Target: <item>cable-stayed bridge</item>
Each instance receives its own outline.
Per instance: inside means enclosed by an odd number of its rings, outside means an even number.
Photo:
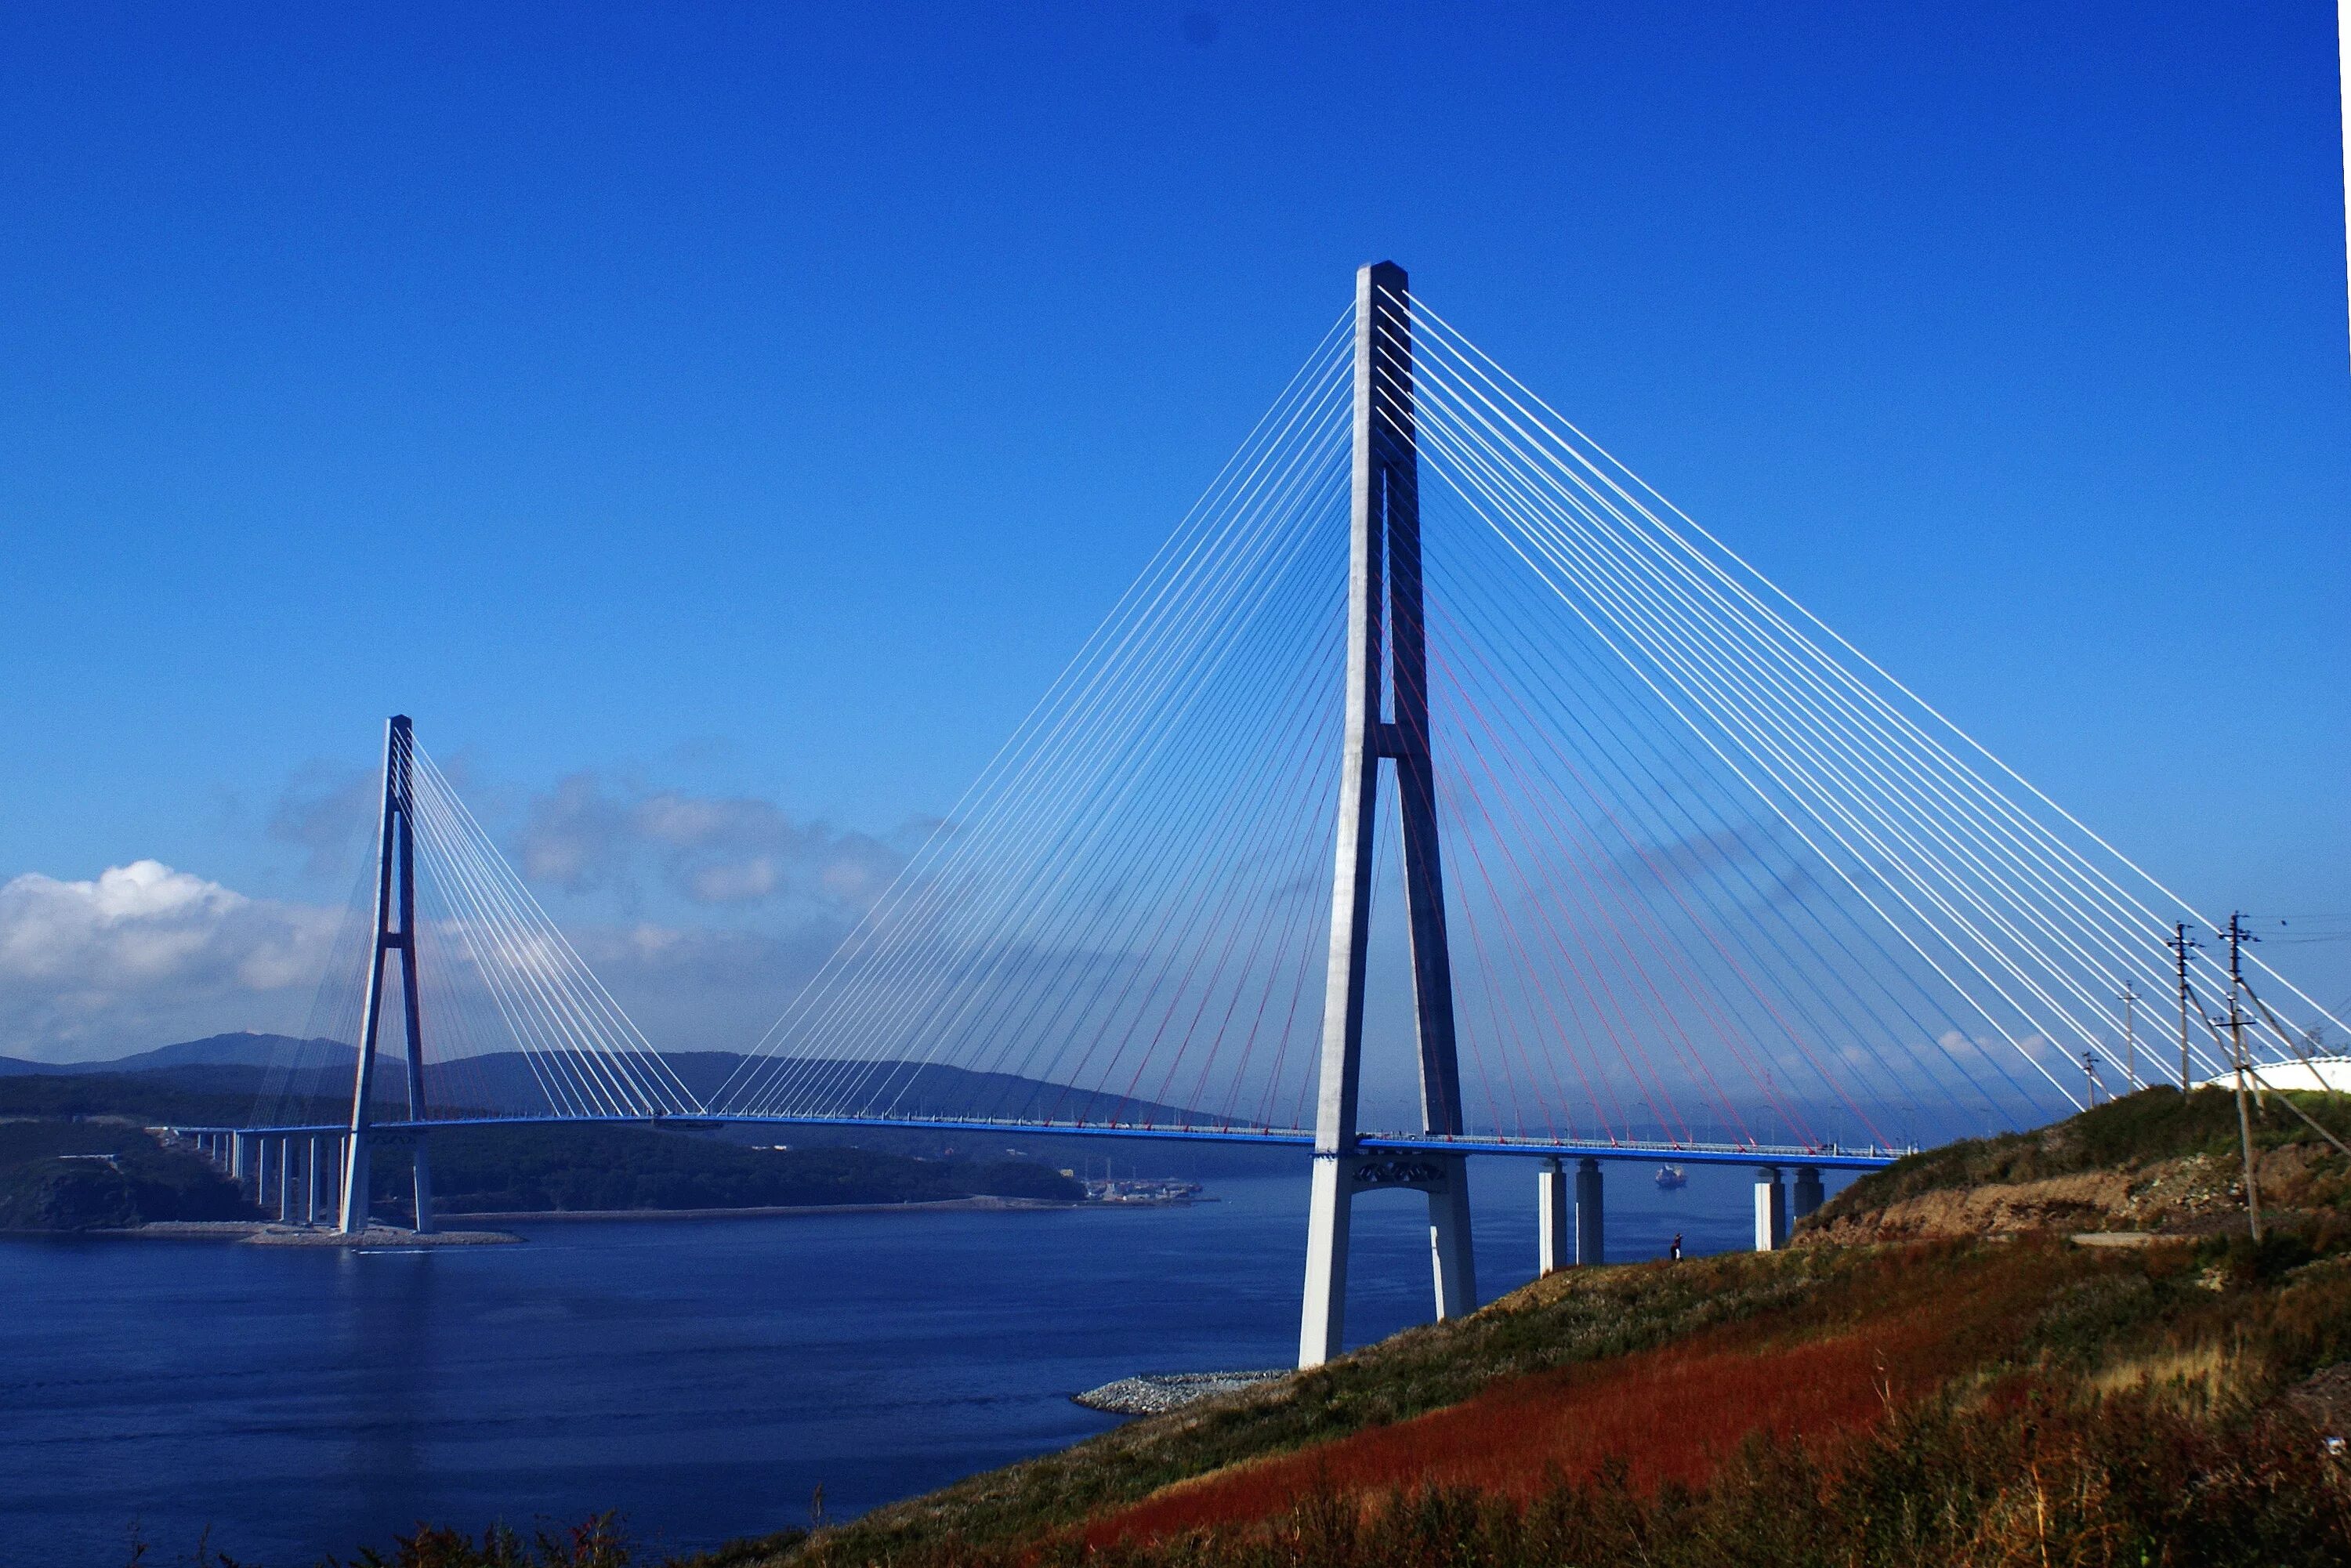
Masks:
[[[2292,1061],[2327,1013],[1957,727],[1582,433],[1381,265],[1061,677],[762,1040],[727,1058],[659,1050],[632,1022],[535,899],[402,717],[388,725],[377,852],[309,1035],[360,1046],[331,1121],[317,1115],[319,1061],[282,1062],[250,1127],[191,1130],[295,1211],[366,1226],[371,1148],[387,1137],[413,1145],[418,1226],[431,1226],[430,1132],[455,1124],[594,1122],[921,1127],[1295,1145],[1312,1173],[1301,1363],[1340,1345],[1350,1208],[1358,1194],[1395,1187],[1426,1195],[1439,1315],[1473,1306],[1468,1156],[1536,1158],[1546,1266],[1601,1251],[1601,1161],[1721,1162],[1758,1166],[1758,1245],[1784,1238],[1789,1213],[1818,1204],[1821,1169],[1882,1166],[1917,1137],[2033,1124],[2115,1091]]]

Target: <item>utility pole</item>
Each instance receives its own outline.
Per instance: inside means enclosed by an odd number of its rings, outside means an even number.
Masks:
[[[2174,952],[2176,963],[2180,1073],[2179,1085],[2184,1098],[2190,1092],[2192,1082],[2189,1049],[2189,1012],[2190,997],[2188,976],[2188,952],[2201,946],[2187,936],[2189,928],[2185,923],[2175,923],[2175,935],[2167,944]]]
[[[2256,939],[2243,929],[2240,914],[2232,911],[2226,936],[2229,944],[2231,985],[2229,1019],[2235,1078],[2235,1092],[2244,1168],[2244,1177],[2251,1236],[2257,1244],[2262,1238],[2247,1098],[2247,1061],[2243,1039],[2241,945]]]
[[[2135,1024],[2135,1005],[2137,999],[2131,985],[2126,982],[2121,997],[2125,1011],[2126,1061],[2127,1091],[2135,1093],[2139,1086],[2136,1070]]]
[[[2086,1108],[2095,1108],[2097,1103],[2098,1079],[2096,1059],[2094,1049],[2085,1051],[2083,1061],[2086,1082]]]

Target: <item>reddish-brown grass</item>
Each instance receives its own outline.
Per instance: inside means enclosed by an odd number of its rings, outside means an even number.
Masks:
[[[1314,1490],[1372,1497],[1397,1489],[1462,1487],[1526,1500],[1560,1479],[1583,1480],[1610,1458],[1622,1458],[1633,1485],[1645,1493],[1667,1481],[1701,1484],[1749,1434],[1807,1437],[1868,1426],[1898,1403],[1938,1385],[1970,1359],[1960,1342],[1998,1325],[2032,1269],[1980,1267],[1959,1271],[1892,1270],[1855,1284],[1855,1299],[1834,1333],[1792,1337],[1777,1316],[1724,1325],[1656,1350],[1499,1382],[1469,1400],[1418,1417],[1178,1484],[1085,1525],[1084,1541],[1099,1548],[1123,1538],[1137,1542],[1275,1516]]]

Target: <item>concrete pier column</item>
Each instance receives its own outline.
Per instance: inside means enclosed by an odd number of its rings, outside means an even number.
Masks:
[[[1317,1151],[1311,1164],[1308,1245],[1303,1292],[1299,1366],[1305,1368],[1319,1365],[1342,1353],[1353,1190],[1349,1163],[1337,1154]]]
[[[1439,1321],[1465,1315],[1478,1309],[1466,1157],[1448,1160],[1449,1172],[1442,1189],[1427,1193],[1436,1316]]]
[[[242,1132],[235,1132],[228,1134],[230,1145],[229,1176],[242,1192],[251,1172],[251,1135]]]
[[[1755,1251],[1771,1251],[1784,1247],[1787,1239],[1788,1218],[1786,1194],[1780,1169],[1775,1166],[1758,1167],[1754,1190]]]
[[[342,1146],[342,1190],[338,1229],[349,1235],[367,1229],[370,1223],[370,1169],[368,1139],[349,1133],[339,1139]]]
[[[1603,1176],[1598,1159],[1586,1156],[1581,1160],[1575,1180],[1577,1263],[1581,1266],[1595,1266],[1604,1262],[1604,1224]]]
[[[305,1168],[306,1179],[305,1223],[315,1226],[319,1221],[321,1205],[321,1157],[322,1139],[314,1134],[308,1138]]]
[[[422,1131],[414,1134],[413,1141],[414,1228],[418,1235],[430,1234],[434,1229],[433,1196],[426,1136]]]
[[[1800,1166],[1792,1191],[1791,1221],[1802,1219],[1820,1208],[1824,1199],[1823,1185],[1818,1167]]]
[[[1538,1172],[1539,1275],[1547,1274],[1566,1266],[1565,1249],[1568,1237],[1566,1180],[1562,1160],[1553,1156],[1543,1160]]]
[[[292,1173],[297,1159],[294,1140],[288,1135],[278,1140],[277,1204],[279,1223],[292,1224],[295,1217],[295,1191]]]

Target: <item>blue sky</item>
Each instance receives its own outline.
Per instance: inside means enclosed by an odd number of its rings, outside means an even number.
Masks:
[[[775,853],[861,860],[953,800],[1346,301],[1357,262],[1392,255],[1430,300],[1680,504],[2054,795],[2198,899],[2277,912],[2351,910],[2345,592],[2351,418],[2332,10],[2296,5],[1517,5],[856,7],[12,6],[0,35],[0,875],[78,883],[146,858],[246,900],[330,905],[348,885],[302,829],[371,757],[384,713],[402,708],[517,842],[569,796],[606,807],[591,867],[540,879],[559,917],[787,943],[806,936],[804,900],[695,897],[658,841],[624,842],[650,802],[698,803]],[[198,1023],[282,1019],[282,992],[226,982],[188,1008],[64,958],[0,981],[0,1052],[63,1055]],[[739,1016],[779,1003],[782,968],[746,958]],[[2309,946],[2294,962],[2351,991],[2351,955]]]

